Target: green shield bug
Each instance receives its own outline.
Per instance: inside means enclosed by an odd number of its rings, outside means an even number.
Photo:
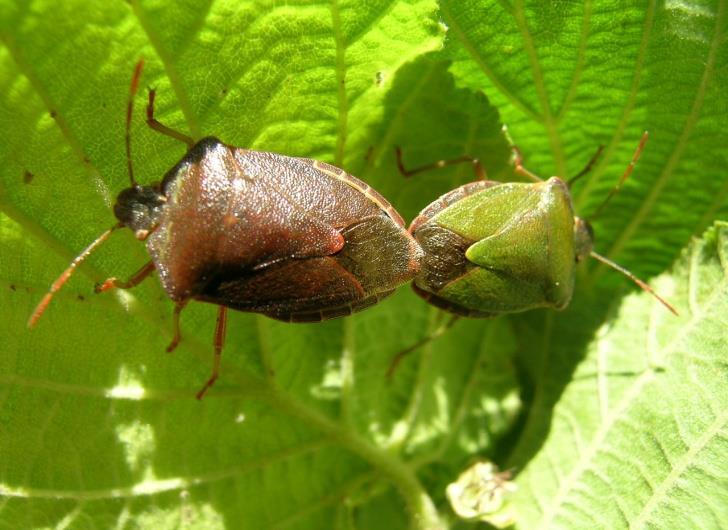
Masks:
[[[74,259],[45,295],[29,319],[29,328],[35,325],[49,303],[80,263],[118,228],[129,227],[138,239],[145,242],[152,259],[126,282],[111,278],[97,285],[97,292],[135,287],[156,269],[166,293],[176,303],[173,317],[174,333],[168,352],[180,342],[179,316],[190,299],[219,305],[214,341],[215,358],[211,377],[197,395],[200,399],[216,380],[224,341],[227,308],[258,313],[275,319],[292,322],[313,322],[347,315],[370,306],[393,292],[397,286],[412,279],[419,269],[421,248],[406,230],[402,218],[384,198],[366,184],[338,168],[322,162],[233,147],[211,137],[196,141],[162,124],[154,118],[155,91],[150,89],[146,121],[152,129],[186,143],[189,150],[158,184],[141,185],[135,180],[132,166],[130,128],[133,105],[144,62],[138,62],[132,80],[126,118],[126,155],[131,186],[119,192],[113,211],[119,222],[100,236]]]
[[[413,281],[414,291],[430,303],[455,315],[435,332],[438,336],[461,316],[485,318],[542,307],[564,309],[572,299],[576,264],[590,256],[620,271],[654,296],[673,313],[677,311],[642,281],[625,269],[593,251],[594,232],[588,222],[574,214],[569,185],[588,172],[601,152],[601,148],[584,169],[567,183],[557,176],[542,180],[523,166],[519,150],[514,148],[516,172],[530,178],[535,182],[499,182],[487,180],[478,160],[466,156],[438,162],[410,170],[404,169],[399,148],[396,159],[401,172],[407,176],[452,164],[472,162],[479,180],[464,185],[444,195],[424,209],[408,228],[424,251],[421,269]],[[633,170],[647,140],[645,132],[625,172],[602,206],[610,199]],[[390,374],[403,356],[434,337],[430,336],[398,354],[390,367]]]

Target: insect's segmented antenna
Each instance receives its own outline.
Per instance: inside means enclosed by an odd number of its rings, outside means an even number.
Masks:
[[[124,225],[117,224],[104,232],[78,255],[73,260],[64,272],[54,281],[49,290],[36,307],[29,319],[27,324],[28,328],[33,328],[36,324],[50,303],[54,294],[61,289],[61,288],[71,276],[78,266],[101,244],[116,230]]]
[[[131,153],[131,139],[130,132],[134,98],[137,92],[140,79],[144,64],[144,60],[140,59],[135,68],[130,86],[129,97],[127,105],[125,140],[128,172],[132,187],[138,186],[134,177]]]
[[[670,311],[675,315],[679,317],[677,310],[668,302],[659,295],[647,284],[638,278],[632,273],[618,264],[599,254],[593,251],[589,254],[593,258],[616,270],[629,278],[641,288],[652,295]]]
[[[606,198],[597,209],[594,215],[589,218],[591,219],[596,218],[612,198],[621,188],[624,183],[629,177],[633,171],[636,164],[644,148],[649,136],[648,131],[644,131],[638,146],[635,151],[632,158],[625,171],[618,182],[610,192]]]

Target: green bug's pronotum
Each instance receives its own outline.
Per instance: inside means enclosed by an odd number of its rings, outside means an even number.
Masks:
[[[412,283],[415,292],[430,303],[455,315],[435,332],[438,336],[461,316],[485,318],[542,307],[564,309],[572,299],[576,264],[590,256],[623,273],[676,314],[676,310],[633,274],[592,250],[594,238],[592,229],[587,221],[575,215],[569,186],[589,170],[601,152],[601,148],[583,170],[567,182],[556,176],[544,181],[523,166],[519,150],[514,148],[516,172],[535,181],[505,183],[487,180],[479,160],[464,156],[408,170],[403,167],[401,151],[397,150],[398,164],[402,173],[408,176],[424,171],[462,162],[472,162],[479,180],[463,185],[444,195],[424,209],[408,228],[424,251],[423,265]],[[646,131],[625,172],[602,206],[613,196],[632,171],[643,149],[648,136]],[[390,368],[390,373],[404,355],[432,339],[432,335],[399,353]]]

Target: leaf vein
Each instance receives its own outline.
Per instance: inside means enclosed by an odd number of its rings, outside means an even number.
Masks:
[[[334,41],[336,54],[335,59],[335,66],[337,90],[338,110],[337,133],[337,142],[335,154],[335,165],[341,167],[343,163],[345,146],[347,141],[348,113],[348,108],[346,86],[346,75],[345,50],[346,46],[343,35],[339,9],[338,0],[331,0],[331,11]]]
[[[636,56],[634,72],[627,101],[616,130],[593,172],[592,177],[585,182],[575,202],[581,205],[585,201],[591,190],[606,167],[614,151],[622,139],[628,122],[636,103],[648,47],[654,22],[656,7],[656,0],[650,0],[646,13],[642,39]]]
[[[563,149],[546,88],[545,79],[538,57],[534,42],[525,17],[525,11],[524,0],[518,0],[514,12],[515,20],[523,39],[525,48],[531,67],[535,89],[543,111],[543,121],[549,141],[556,168],[556,174],[566,176],[567,170]]]
[[[635,231],[648,216],[664,187],[670,179],[680,160],[695,126],[699,118],[708,85],[713,73],[717,54],[723,41],[723,20],[726,9],[726,1],[721,1],[716,20],[715,33],[705,62],[705,66],[699,87],[696,93],[693,105],[683,127],[683,131],[666,165],[642,205],[605,255],[612,259],[619,253]],[[598,278],[604,271],[604,266],[595,272],[594,277]]]
[[[48,112],[54,115],[54,120],[60,131],[62,136],[91,178],[98,183],[97,189],[107,190],[106,185],[101,181],[99,172],[91,162],[85,153],[78,138],[73,133],[68,123],[61,113],[56,110],[57,108],[48,92],[32,70],[31,66],[24,61],[9,36],[4,33],[0,38],[21,73],[28,81],[43,102]],[[111,202],[107,192],[104,197],[104,204],[107,205]]]
[[[556,113],[555,123],[560,123],[570,108],[575,98],[578,91],[579,82],[583,73],[586,54],[586,50],[589,33],[592,10],[592,4],[591,0],[584,1],[584,12],[580,37],[577,54],[577,60],[568,90],[560,109]]]
[[[480,350],[473,362],[469,371],[469,375],[466,381],[457,406],[449,429],[447,434],[442,440],[436,449],[432,453],[424,455],[411,463],[414,468],[419,468],[439,459],[443,456],[458,433],[466,417],[471,399],[477,385],[481,381],[482,367],[490,351],[494,336],[493,325],[485,326],[484,338],[480,342]]]
[[[562,482],[540,526],[544,528],[550,528],[551,524],[558,515],[558,510],[567,502],[567,496],[577,485],[577,479],[589,470],[589,466],[607,438],[607,434],[632,404],[640,395],[644,387],[656,378],[656,373],[652,370],[648,370],[637,377],[614,408],[608,418],[599,426],[586,451],[581,454],[575,466],[564,482]],[[694,317],[684,325],[680,333],[664,348],[665,352],[672,351],[676,345],[694,329],[700,318]],[[725,295],[723,288],[716,288],[706,302],[704,308],[720,303]]]
[[[544,118],[537,113],[533,108],[508,89],[506,85],[495,74],[491,68],[489,68],[485,59],[479,52],[453,17],[447,2],[440,2],[441,12],[450,30],[453,31],[455,36],[483,72],[498,90],[518,109],[533,120],[539,123],[543,123]]]
[[[188,94],[184,89],[181,77],[174,64],[173,58],[164,48],[159,37],[151,28],[144,12],[138,0],[130,0],[132,11],[136,17],[141,28],[147,36],[152,47],[161,61],[167,76],[170,82],[171,87],[176,96],[178,103],[186,121],[189,131],[194,139],[198,139],[202,137],[200,125],[192,109]]]
[[[126,487],[91,490],[82,489],[77,490],[50,489],[27,487],[15,487],[0,483],[0,495],[10,497],[29,499],[72,499],[80,501],[115,499],[143,496],[149,496],[230,479],[269,465],[284,462],[311,453],[318,451],[332,442],[326,438],[322,438],[315,441],[289,448],[248,463],[235,467],[190,477],[179,477],[144,481],[134,485]]]
[[[650,515],[662,501],[666,499],[668,491],[674,486],[680,477],[693,463],[699,452],[708,445],[713,438],[719,435],[721,430],[728,424],[728,411],[724,410],[696,441],[691,445],[689,449],[672,468],[670,472],[654,491],[636,518],[630,523],[630,528],[643,528],[648,526],[648,518]]]

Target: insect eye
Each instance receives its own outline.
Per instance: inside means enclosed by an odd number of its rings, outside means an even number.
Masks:
[[[575,258],[576,262],[580,262],[585,258],[589,256],[592,250],[594,241],[594,232],[592,227],[589,222],[584,219],[575,216],[574,230],[575,244]]]

